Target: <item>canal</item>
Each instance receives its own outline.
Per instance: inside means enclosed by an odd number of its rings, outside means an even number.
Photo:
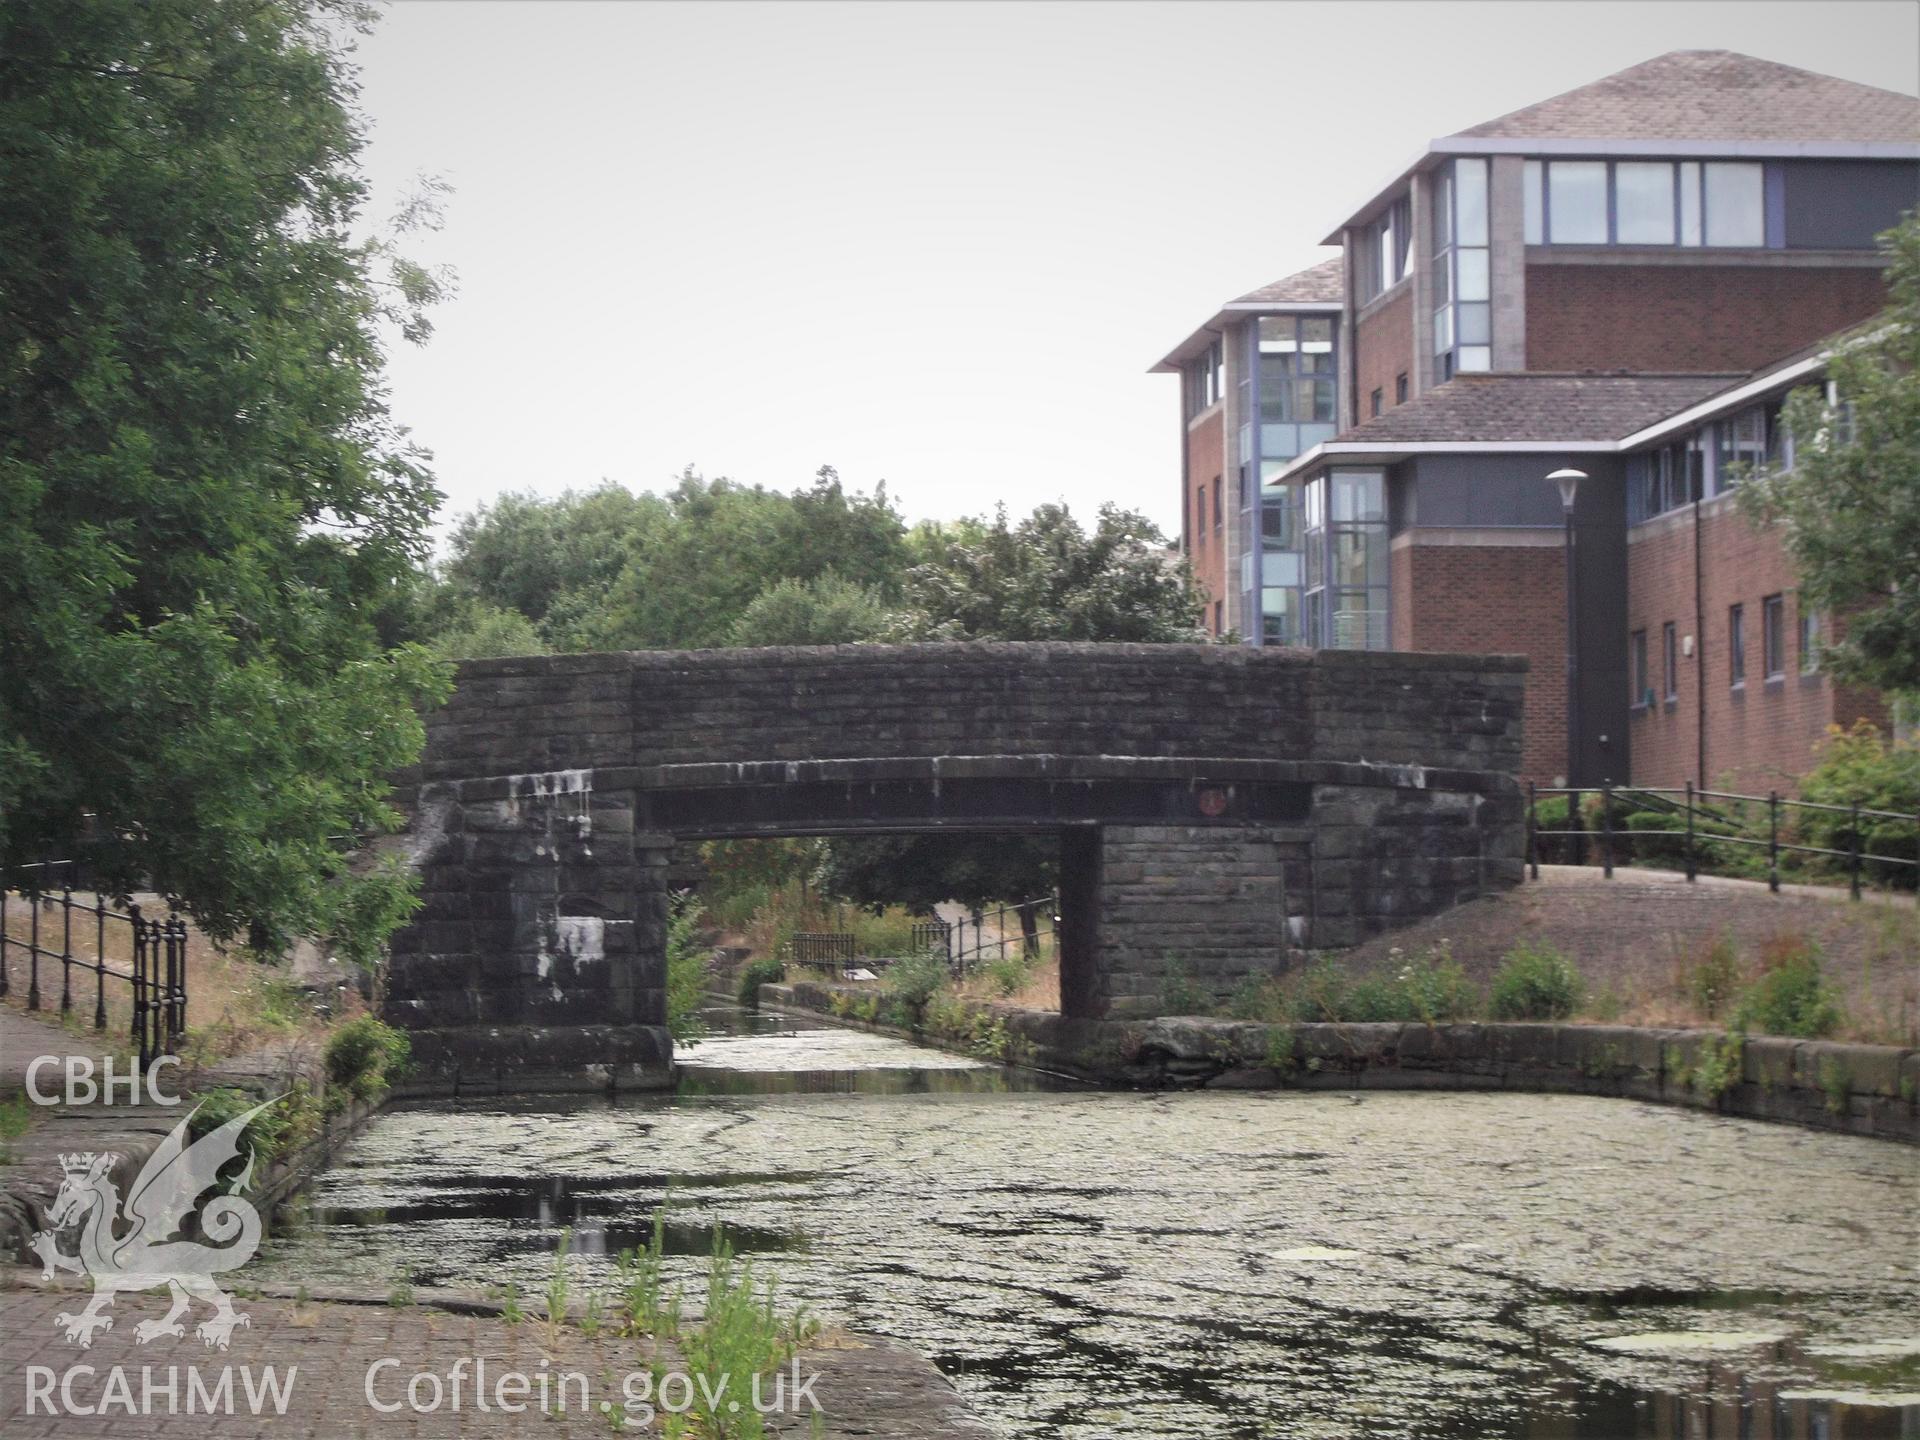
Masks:
[[[570,1226],[577,1285],[605,1275],[620,1248],[644,1244],[656,1206],[668,1206],[668,1248],[691,1279],[718,1228],[827,1321],[892,1337],[929,1355],[1007,1437],[1524,1436],[1920,1436],[1920,1156],[1895,1145],[1605,1099],[1469,1093],[1099,1093],[872,1035],[718,1008],[674,1095],[393,1106],[323,1175],[263,1257],[271,1279],[373,1285],[544,1288],[561,1228]]]

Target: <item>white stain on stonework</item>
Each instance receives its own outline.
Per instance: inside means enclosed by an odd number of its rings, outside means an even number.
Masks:
[[[592,837],[591,810],[594,772],[590,769],[569,769],[508,776],[509,795],[503,806],[507,817],[517,820],[523,815],[523,802],[533,802],[544,806],[549,835],[558,824],[567,826],[575,843],[586,844]],[[558,850],[537,844],[534,852],[537,857],[558,859]],[[584,858],[592,858],[589,849],[584,852]]]

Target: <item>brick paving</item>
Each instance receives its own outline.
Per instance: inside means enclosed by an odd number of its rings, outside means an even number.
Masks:
[[[508,1326],[484,1300],[423,1296],[429,1303],[396,1307],[368,1295],[347,1303],[318,1290],[314,1299],[235,1296],[236,1307],[251,1318],[222,1353],[192,1335],[138,1344],[135,1323],[166,1311],[165,1293],[121,1295],[113,1307],[117,1322],[85,1351],[65,1341],[54,1317],[85,1305],[85,1288],[44,1289],[22,1269],[0,1295],[0,1433],[13,1440],[191,1436],[206,1440],[384,1437],[442,1440],[529,1434],[559,1437],[618,1434],[615,1419],[596,1408],[602,1398],[619,1399],[621,1383],[655,1358],[650,1341],[550,1327],[535,1319]],[[818,1372],[824,1436],[951,1440],[991,1434],[929,1361],[887,1342],[840,1337],[838,1344],[802,1352],[800,1373]],[[558,1381],[546,1414],[532,1398],[521,1415],[476,1408],[472,1379],[463,1384],[460,1409],[452,1408],[446,1377],[461,1359],[484,1364],[490,1392],[506,1372],[584,1375],[587,1400],[578,1381],[568,1383],[566,1408],[558,1411]],[[187,1413],[193,1369],[203,1390],[215,1389],[229,1366],[236,1413]],[[140,1404],[143,1366],[157,1388],[147,1413],[130,1415],[117,1401],[105,1406],[112,1367],[122,1367],[134,1405]],[[76,1366],[94,1367],[71,1382],[75,1406],[108,1409],[102,1414],[47,1413],[45,1367],[58,1403],[62,1377]],[[423,1372],[441,1377],[443,1401],[438,1409],[419,1413],[406,1406],[409,1378]],[[248,1374],[258,1390],[271,1366],[287,1398],[281,1415],[267,1397],[258,1416],[246,1404]],[[770,1416],[770,1432],[795,1438],[814,1434],[810,1414]],[[374,1375],[374,1395],[397,1413],[376,1412],[366,1396],[369,1368],[387,1357],[401,1362]],[[180,1396],[170,1414],[164,1386],[171,1366]],[[417,1394],[428,1404],[432,1386],[421,1380]],[[669,1371],[678,1366],[670,1352],[658,1356]]]

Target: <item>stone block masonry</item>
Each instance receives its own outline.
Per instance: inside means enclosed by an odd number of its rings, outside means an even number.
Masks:
[[[385,1011],[414,1032],[420,1089],[515,1090],[662,1084],[670,1073],[664,966],[670,865],[675,844],[694,837],[964,829],[1058,835],[1063,863],[1063,1006],[1075,1016],[1149,1016],[1191,989],[1220,998],[1303,947],[1342,946],[1520,879],[1522,820],[1517,785],[1526,661],[1501,657],[1296,651],[1206,646],[947,644],[564,656],[473,662],[462,667],[453,699],[428,719],[428,748],[402,787],[415,815],[410,849],[422,879],[422,910],[395,942]]]

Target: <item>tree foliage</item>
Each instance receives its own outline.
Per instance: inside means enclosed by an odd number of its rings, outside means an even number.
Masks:
[[[1104,504],[1093,529],[1088,532],[1063,504],[1043,504],[1016,524],[1002,505],[991,522],[971,521],[952,527],[931,527],[915,535],[924,556],[907,575],[904,638],[1158,642],[1199,641],[1202,598],[1187,567],[1166,555],[1163,535],[1141,514]]]
[[[727,643],[736,646],[796,646],[846,644],[876,640],[886,633],[894,617],[876,589],[860,586],[831,573],[807,580],[783,579],[756,595],[730,629]]]
[[[422,651],[384,649],[374,620],[417,565],[437,495],[421,460],[388,419],[380,386],[382,320],[418,338],[440,279],[351,234],[365,195],[355,162],[363,137],[344,40],[361,15],[325,0],[14,0],[0,10],[0,160],[9,194],[0,214],[0,846],[6,860],[76,853],[88,828],[116,841],[94,856],[111,879],[177,894],[210,932],[333,933],[364,956],[411,904],[397,872],[353,867],[343,839],[390,827],[385,775],[415,756],[422,736],[414,706],[439,692],[440,671]]]
[[[1777,523],[1800,576],[1802,602],[1839,621],[1822,657],[1840,677],[1894,692],[1920,692],[1920,213],[1913,213],[1881,239],[1889,253],[1890,308],[1831,358],[1828,372],[1840,403],[1832,406],[1821,389],[1805,388],[1790,396],[1783,417],[1793,443],[1793,465],[1756,474],[1742,489],[1743,502],[1754,516]]]

